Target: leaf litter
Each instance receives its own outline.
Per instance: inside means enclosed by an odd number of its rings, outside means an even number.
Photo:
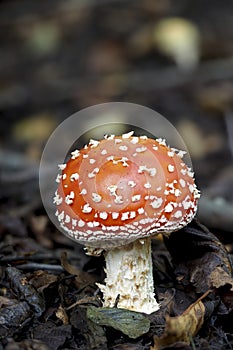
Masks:
[[[7,251],[1,264],[1,291],[2,289],[0,316],[0,334],[2,343],[14,344],[8,340],[12,337],[19,343],[24,341],[27,336],[30,340],[32,333],[34,340],[50,349],[72,348],[83,349],[98,349],[119,348],[125,349],[123,345],[137,349],[144,343],[145,349],[158,350],[172,346],[184,349],[194,343],[197,349],[205,339],[205,333],[216,334],[217,323],[221,320],[224,333],[224,323],[228,323],[232,316],[233,302],[233,290],[232,267],[228,252],[216,236],[196,220],[185,228],[159,240],[154,240],[153,251],[154,264],[162,268],[161,272],[157,272],[158,283],[157,294],[161,307],[159,311],[151,315],[145,315],[116,308],[110,309],[101,307],[101,294],[94,282],[104,278],[101,258],[88,257],[86,267],[79,267],[74,252],[68,250],[60,252],[60,265],[64,268],[56,273],[46,270],[24,270],[25,265],[30,264],[35,252],[31,255],[25,255],[25,262],[22,255],[17,261],[17,251]],[[59,265],[57,258],[49,258],[49,248],[45,248],[40,260],[47,266],[48,259]],[[16,266],[7,266],[9,261]],[[1,250],[6,250],[3,243]],[[2,242],[8,238],[6,234]]]

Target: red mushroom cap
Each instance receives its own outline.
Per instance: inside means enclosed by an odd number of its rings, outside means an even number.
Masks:
[[[199,194],[194,181],[193,174],[182,160],[183,152],[168,147],[163,139],[150,139],[145,136],[132,136],[133,131],[121,136],[111,135],[100,141],[90,140],[89,144],[82,149],[72,152],[70,160],[65,164],[59,166],[63,172],[57,176],[58,188],[55,194],[54,201],[57,207],[56,215],[62,228],[66,234],[80,243],[90,246],[105,248],[127,244],[137,239],[155,235],[160,232],[167,233],[180,229],[191,221],[196,212]]]

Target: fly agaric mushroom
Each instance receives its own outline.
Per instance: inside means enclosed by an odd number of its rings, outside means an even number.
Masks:
[[[118,299],[117,307],[128,309],[149,314],[159,309],[159,305],[155,298],[154,289],[151,252],[151,238],[159,233],[169,233],[185,226],[191,221],[196,212],[199,193],[194,182],[193,173],[186,165],[182,159],[185,152],[168,147],[163,139],[150,139],[145,136],[133,136],[133,131],[120,136],[108,135],[102,141],[91,140],[83,149],[73,151],[67,163],[59,166],[62,172],[57,176],[58,188],[55,194],[54,201],[57,207],[56,215],[62,229],[69,237],[82,244],[93,249],[98,248],[105,250],[106,266],[105,270],[106,274],[105,285],[98,284],[103,293],[104,301],[104,306],[113,307]]]

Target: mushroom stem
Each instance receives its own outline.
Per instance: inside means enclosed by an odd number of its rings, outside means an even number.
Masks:
[[[150,314],[158,310],[159,306],[155,298],[153,279],[153,273],[151,251],[151,241],[150,237],[145,239],[141,239],[122,247],[111,249],[105,253],[106,265],[105,271],[106,273],[105,285],[98,284],[104,296],[104,307],[114,307],[117,300],[117,307]]]

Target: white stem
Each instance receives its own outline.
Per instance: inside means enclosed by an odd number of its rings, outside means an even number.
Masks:
[[[106,261],[106,274],[105,285],[98,284],[104,296],[104,306],[113,308],[116,303],[117,298],[119,298],[117,305],[118,308],[123,308],[149,314],[158,310],[159,306],[155,298],[154,291],[153,276],[151,250],[151,241],[148,237],[147,239],[139,240],[129,244],[129,245],[107,251],[105,255]]]

